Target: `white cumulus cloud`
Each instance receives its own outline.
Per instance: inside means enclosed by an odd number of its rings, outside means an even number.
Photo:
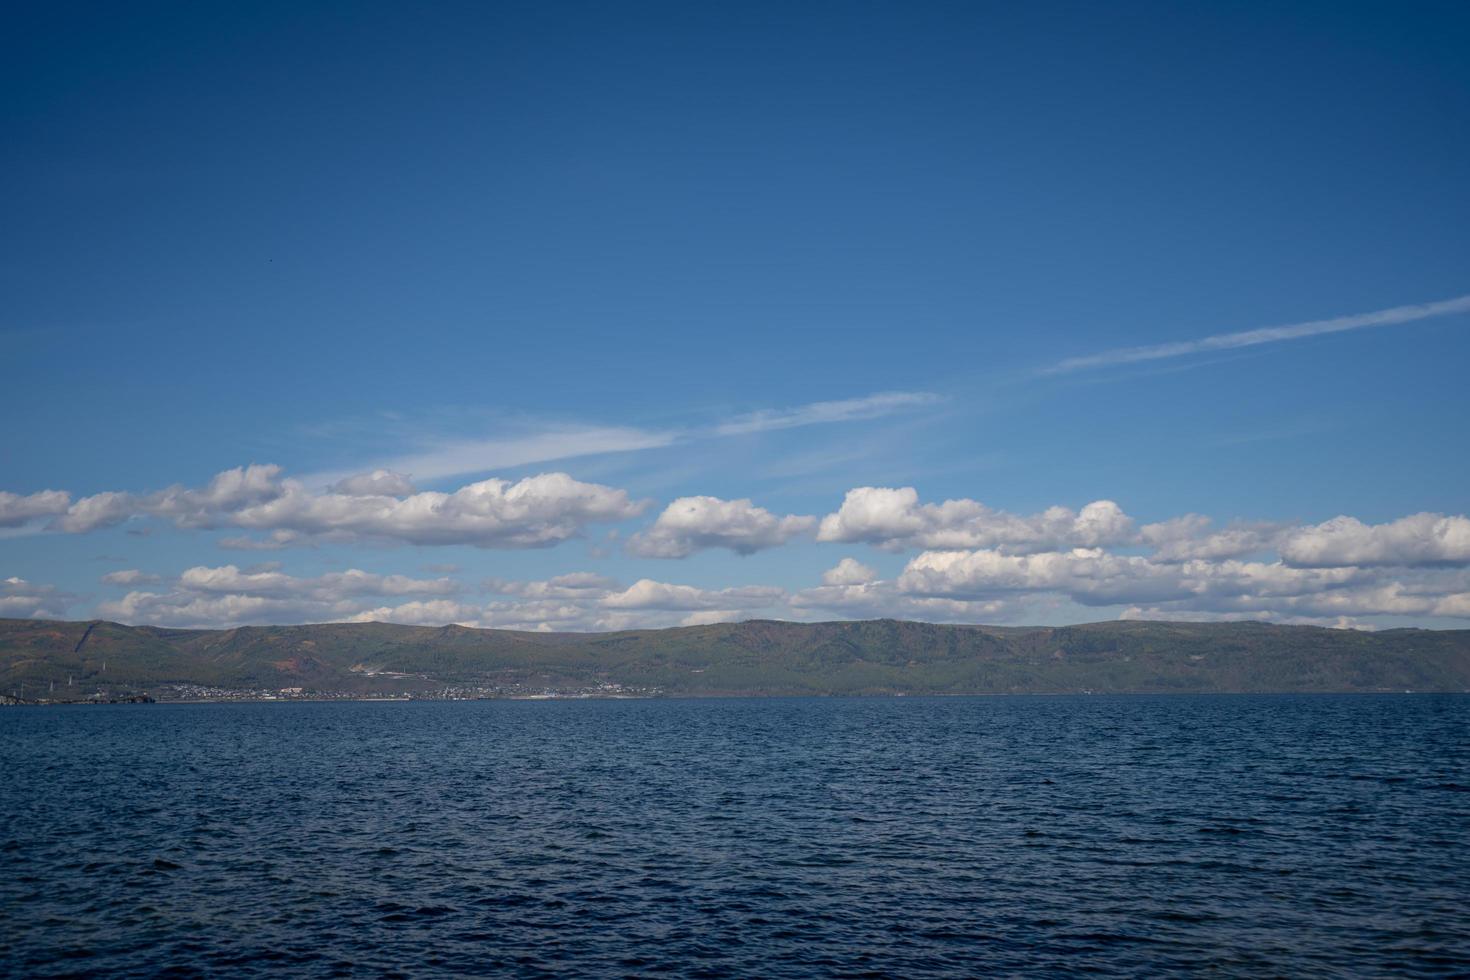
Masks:
[[[792,538],[809,533],[816,524],[816,518],[796,515],[778,516],[753,504],[750,499],[726,500],[710,496],[681,497],[668,505],[652,526],[629,539],[627,546],[630,552],[643,557],[664,558],[682,558],[706,548],[727,548],[741,554],[747,554],[784,544]]]
[[[98,616],[127,623],[190,627],[230,627],[239,625],[337,621],[357,617],[366,611],[364,599],[390,597],[435,597],[414,599],[423,609],[450,609],[449,602],[433,605],[437,598],[455,596],[464,590],[460,584],[448,578],[416,579],[400,575],[384,575],[353,569],[311,577],[292,576],[271,567],[243,570],[234,565],[196,566],[185,570],[163,591],[137,590],[98,606]]]
[[[160,576],[143,572],[136,569],[127,569],[110,572],[101,576],[101,581],[106,584],[122,586],[132,586],[157,583],[161,580]]]
[[[1405,565],[1470,564],[1470,517],[1420,513],[1383,524],[1369,525],[1349,516],[1340,516],[1318,525],[1296,529],[1287,535],[1281,547],[1281,555],[1290,564],[1306,567],[1353,565]]]
[[[872,582],[878,577],[874,569],[850,557],[845,557],[837,565],[823,573],[822,580],[825,585],[834,586],[842,586],[861,585]]]
[[[0,580],[0,617],[39,619],[64,619],[78,598],[49,585],[34,583],[18,576],[11,576]]]
[[[20,495],[8,492],[0,491],[0,527],[17,527],[39,518],[55,516],[65,513],[70,505],[71,499],[67,492],[52,490],[44,490],[27,495]]]
[[[945,549],[996,547],[1018,552],[1035,551],[1064,546],[1092,547],[1129,541],[1134,535],[1134,523],[1116,503],[1105,499],[1089,503],[1078,512],[1058,505],[1036,515],[1024,516],[993,509],[973,499],[947,500],[941,503],[920,503],[916,488],[859,487],[848,491],[839,510],[822,518],[816,539],[825,542],[864,542],[892,550],[910,547]]]
[[[602,608],[615,609],[704,610],[719,608],[759,608],[771,606],[784,596],[784,590],[776,587],[746,586],[712,590],[642,579],[623,591],[610,593],[600,600]]]
[[[1071,551],[1010,556],[993,550],[924,552],[910,561],[897,581],[902,590],[911,594],[967,598],[979,598],[1009,592],[1052,592],[1086,605],[1138,604],[1185,600],[1214,602],[1221,596],[1251,595],[1276,598],[1328,591],[1369,577],[1358,568],[1298,569],[1279,563],[1224,561],[1157,562],[1143,556],[1110,554],[1100,549],[1075,549]]]
[[[515,481],[489,478],[449,492],[406,492],[412,488],[395,474],[371,474],[349,483],[350,492],[312,492],[300,481],[283,478],[277,465],[253,465],[224,471],[199,490],[177,486],[143,496],[117,492],[100,493],[74,501],[54,522],[58,530],[79,534],[145,515],[164,518],[183,528],[232,528],[268,532],[267,539],[231,538],[221,543],[234,548],[274,548],[310,536],[329,536],[335,539],[386,539],[426,545],[465,544],[488,548],[532,548],[550,546],[578,535],[587,524],[625,520],[642,513],[647,505],[631,500],[625,490],[578,481],[563,472],[542,474]]]
[[[407,475],[386,469],[380,468],[367,472],[347,476],[331,485],[328,489],[335,493],[354,496],[383,496],[404,497],[413,495],[417,490]]]
[[[108,491],[81,498],[73,503],[54,520],[53,524],[57,529],[70,533],[83,533],[119,524],[138,512],[138,502],[131,494]]]
[[[1288,528],[1283,525],[1263,522],[1251,523],[1236,523],[1218,530],[1211,530],[1213,521],[1201,515],[1189,514],[1140,528],[1140,541],[1154,547],[1154,560],[1164,561],[1211,560],[1242,557],[1276,550]]]
[[[215,567],[197,566],[185,570],[179,577],[178,584],[182,589],[208,593],[235,593],[260,596],[285,596],[308,597],[323,601],[335,601],[348,596],[454,595],[462,590],[460,584],[448,578],[416,579],[401,575],[380,575],[356,569],[329,573],[313,578],[300,578],[275,570],[243,571],[233,564]]]

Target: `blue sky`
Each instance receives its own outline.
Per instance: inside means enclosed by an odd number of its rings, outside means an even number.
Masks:
[[[0,246],[0,613],[198,625],[360,618],[584,629],[764,616],[1060,623],[1133,616],[1465,627],[1470,620],[1470,475],[1465,432],[1470,413],[1470,253],[1470,14],[1462,4],[671,4],[261,5],[20,5],[3,44]],[[1326,323],[1198,345],[1206,338]],[[342,483],[381,468],[397,477]]]

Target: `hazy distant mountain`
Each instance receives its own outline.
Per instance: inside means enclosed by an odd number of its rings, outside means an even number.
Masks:
[[[370,623],[185,630],[125,626],[114,623],[0,619],[0,692],[9,694],[23,685],[34,696],[54,684],[79,693],[104,689],[154,690],[177,683],[243,688],[300,687],[307,691],[429,691],[448,684],[569,688],[615,683],[674,695],[1115,692],[1470,691],[1470,631],[1393,630],[1373,633],[1251,623],[1110,622],[1060,628],[963,626],[894,621],[799,623],[763,621],[600,634],[556,634]]]

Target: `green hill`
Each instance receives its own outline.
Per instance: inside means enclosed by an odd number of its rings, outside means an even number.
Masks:
[[[111,623],[0,619],[0,693],[91,692],[162,692],[178,684],[257,690],[288,688],[347,694],[436,691],[450,685],[474,688],[583,690],[607,683],[672,695],[915,694],[1094,692],[1281,692],[1470,691],[1470,631],[1391,630],[1374,633],[1253,623],[1110,622],[1066,627],[1000,627],[944,625],[889,620],[815,623],[761,621],[599,634],[554,634],[374,623],[180,630]]]

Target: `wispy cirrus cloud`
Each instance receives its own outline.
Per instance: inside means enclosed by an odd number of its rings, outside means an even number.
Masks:
[[[883,392],[858,398],[810,403],[787,408],[765,409],[737,415],[715,423],[652,428],[518,420],[506,424],[507,430],[482,438],[425,438],[415,450],[379,458],[352,468],[314,473],[301,478],[307,486],[341,488],[347,480],[361,480],[375,470],[397,478],[428,482],[453,477],[592,456],[643,451],[713,439],[817,425],[870,420],[942,402],[940,395],[924,392]],[[18,498],[8,502],[0,498],[0,525],[12,509],[19,516],[29,507],[41,506],[41,502]]]
[[[1094,354],[1068,358],[1042,370],[1041,374],[1057,374],[1273,343],[1326,334],[1408,323],[1426,319],[1470,312],[1470,294],[1451,299],[1424,304],[1408,305],[1364,313],[1215,335],[1198,339],[1143,346],[1112,349]]]
[[[739,415],[715,426],[713,432],[721,436],[739,435],[812,425],[871,419],[910,409],[932,405],[942,401],[941,395],[925,392],[883,392],[859,398],[818,402],[786,409],[769,409]]]
[[[388,457],[349,471],[320,473],[304,478],[309,485],[337,484],[358,476],[363,469],[380,470],[395,474],[406,474],[419,481],[429,481],[473,473],[486,472],[600,454],[626,452],[667,447],[682,437],[677,430],[649,430],[632,427],[586,426],[551,424],[518,434],[480,439],[457,439],[437,442],[419,451]]]

